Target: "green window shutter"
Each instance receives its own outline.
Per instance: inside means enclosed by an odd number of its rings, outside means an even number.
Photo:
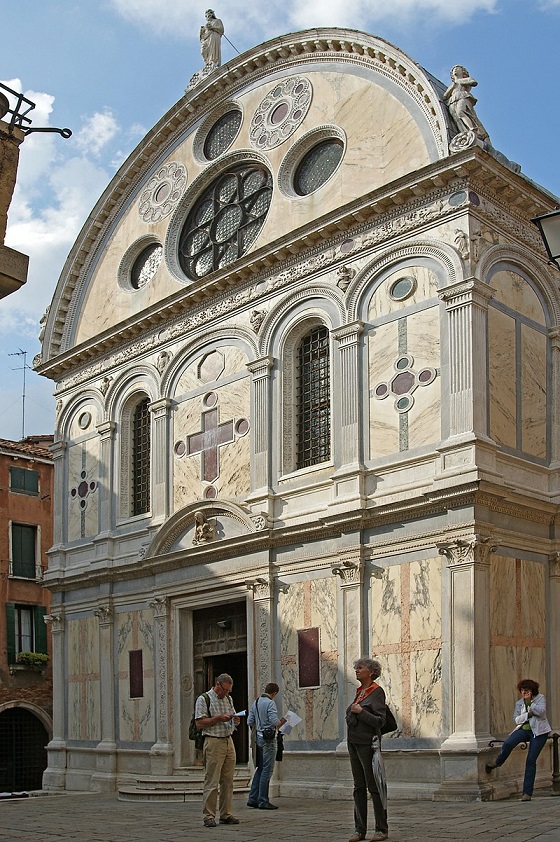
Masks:
[[[36,541],[37,533],[36,527],[22,524],[18,524],[12,523],[12,549],[13,575],[26,578],[35,579],[36,574],[35,569]]]
[[[7,659],[9,664],[12,664],[16,662],[15,631],[15,607],[13,603],[6,603],[7,642]]]
[[[34,615],[35,651],[36,652],[47,654],[47,629],[44,620],[46,609],[41,606],[34,606]]]
[[[37,495],[39,490],[39,473],[34,470],[27,469],[16,467],[10,467],[10,490],[16,492]]]

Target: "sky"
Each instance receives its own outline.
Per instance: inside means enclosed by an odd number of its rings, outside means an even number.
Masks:
[[[54,432],[53,384],[30,369],[38,350],[39,320],[50,302],[68,253],[95,203],[124,160],[153,125],[182,95],[191,75],[202,67],[198,34],[209,0],[3,0],[1,18],[0,81],[34,101],[33,126],[69,127],[74,134],[67,141],[57,134],[29,134],[21,148],[17,184],[9,212],[6,245],[30,255],[27,285],[0,302],[0,438],[17,440],[25,436]],[[250,0],[227,0],[213,9],[226,28],[221,50],[223,64],[263,41],[288,33],[320,26],[339,26],[362,30],[390,41],[447,85],[451,66],[462,63],[477,81],[478,115],[489,133],[493,146],[521,165],[524,174],[560,197],[558,59],[560,36],[560,0],[370,0]]]

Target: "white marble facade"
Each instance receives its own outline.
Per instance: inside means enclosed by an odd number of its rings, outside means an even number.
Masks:
[[[336,797],[349,791],[343,715],[355,689],[352,661],[366,654],[382,661],[382,682],[400,728],[385,741],[396,792],[407,797],[498,797],[482,771],[491,738],[508,732],[515,683],[528,674],[548,688],[560,613],[557,603],[558,403],[560,297],[530,219],[551,197],[478,146],[450,151],[450,125],[440,86],[402,51],[369,34],[327,28],[276,39],[215,70],[184,95],[129,157],[94,209],[61,276],[47,320],[37,370],[55,382],[57,399],[55,540],[46,577],[58,623],[54,659],[60,705],[45,778],[46,789],[117,788],[141,775],[180,776],[196,759],[185,732],[194,696],[194,636],[205,611],[242,603],[243,624],[231,646],[247,653],[247,697],[269,680],[279,681],[281,708],[297,710],[303,721],[286,742],[289,753],[306,752],[307,781],[288,763],[276,771],[279,791]],[[305,466],[297,455],[302,411],[301,341],[311,331],[327,329],[329,439],[320,460]],[[301,632],[316,641],[317,684],[300,686]],[[135,455],[142,455],[148,494],[138,511],[132,504]],[[134,412],[148,405],[142,449],[134,439]],[[560,721],[560,705],[552,702],[551,721]],[[218,655],[229,654],[226,634]]]

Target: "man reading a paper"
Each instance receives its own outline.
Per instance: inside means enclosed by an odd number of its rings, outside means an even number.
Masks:
[[[205,766],[205,775],[203,787],[203,814],[205,827],[216,827],[216,812],[219,791],[219,823],[232,825],[239,824],[239,819],[232,814],[233,784],[236,760],[235,748],[231,736],[235,726],[239,725],[240,720],[229,694],[233,686],[233,679],[229,674],[223,673],[216,678],[214,687],[197,698],[195,709],[195,723],[205,736],[203,753]]]
[[[277,750],[277,732],[279,727],[285,723],[286,719],[279,719],[276,704],[274,700],[279,691],[279,685],[271,682],[266,685],[264,693],[254,701],[249,712],[247,722],[249,726],[255,729],[256,767],[248,799],[247,806],[267,810],[274,810],[278,808],[269,801],[269,784],[272,776]]]

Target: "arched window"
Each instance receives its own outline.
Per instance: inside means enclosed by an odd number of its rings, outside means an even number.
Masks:
[[[137,404],[132,415],[132,440],[131,463],[131,515],[138,515],[147,513],[150,508],[150,424],[149,399],[145,398]]]
[[[303,337],[299,345],[297,355],[297,386],[296,390],[297,424],[296,467],[299,469],[330,460],[330,363],[329,332],[325,326],[316,326]]]

